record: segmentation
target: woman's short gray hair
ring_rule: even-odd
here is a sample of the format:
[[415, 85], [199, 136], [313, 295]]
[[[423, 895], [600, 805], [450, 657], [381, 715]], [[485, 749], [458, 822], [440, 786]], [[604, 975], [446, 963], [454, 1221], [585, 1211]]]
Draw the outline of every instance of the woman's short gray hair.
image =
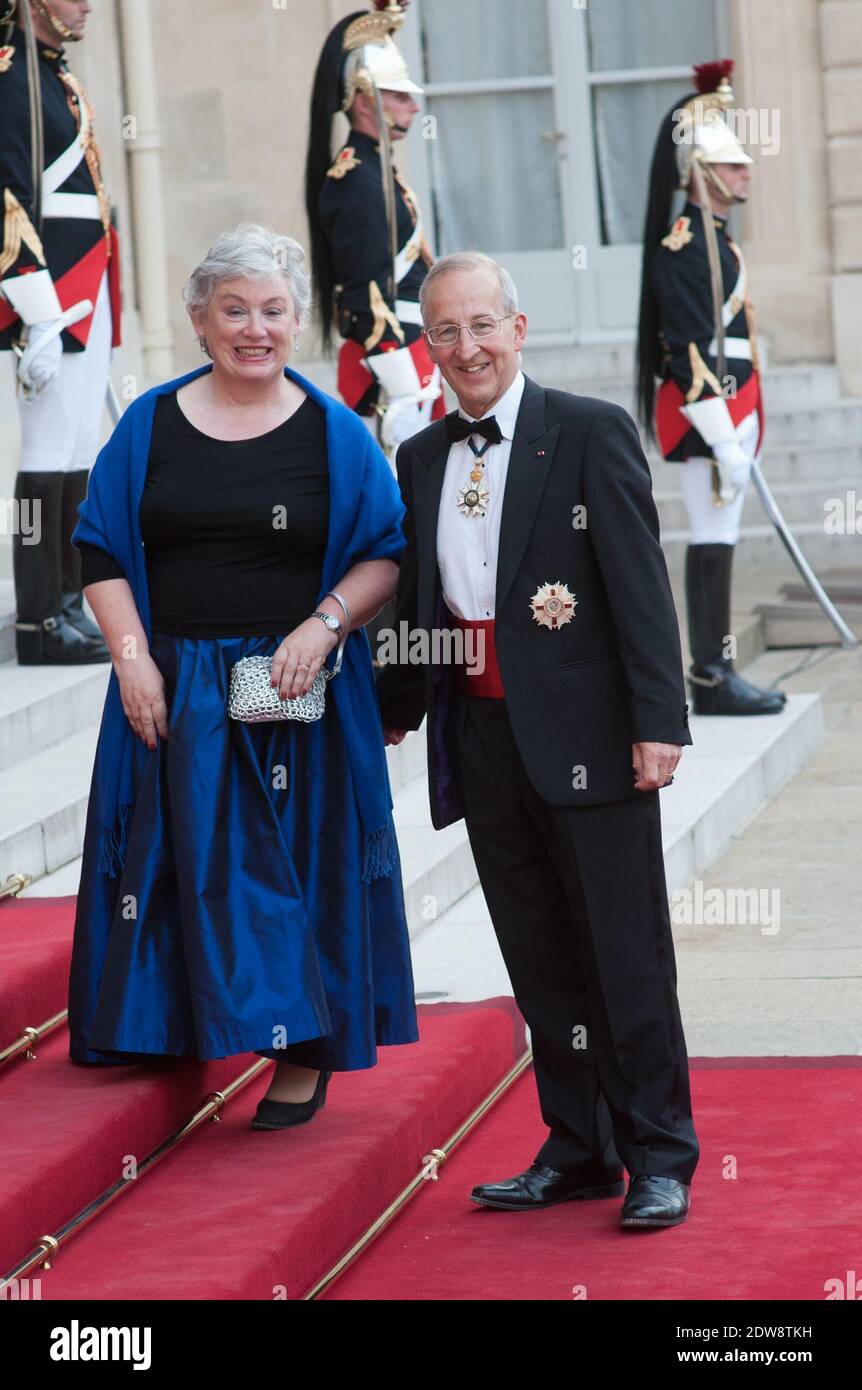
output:
[[425, 309], [428, 293], [435, 279], [450, 271], [470, 271], [484, 268], [491, 271], [495, 276], [499, 287], [502, 310], [505, 315], [518, 313], [518, 302], [517, 289], [511, 276], [505, 268], [488, 255], [477, 251], [465, 251], [451, 254], [436, 260], [429, 270], [420, 287], [419, 300], [423, 321], [427, 325]]
[[188, 310], [207, 311], [216, 287], [220, 282], [240, 277], [261, 278], [280, 272], [286, 280], [290, 296], [302, 328], [307, 322], [311, 300], [311, 278], [305, 267], [305, 251], [295, 239], [258, 224], [245, 221], [235, 229], [220, 236], [209, 249], [201, 262], [191, 273], [183, 289], [183, 297]]

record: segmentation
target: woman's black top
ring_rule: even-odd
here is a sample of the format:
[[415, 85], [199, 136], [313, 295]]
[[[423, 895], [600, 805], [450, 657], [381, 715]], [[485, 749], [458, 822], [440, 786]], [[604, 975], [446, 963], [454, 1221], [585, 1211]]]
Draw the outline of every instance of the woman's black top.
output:
[[[145, 551], [153, 630], [181, 636], [225, 636], [286, 634], [313, 613], [319, 593], [328, 534], [329, 494], [325, 413], [309, 396], [289, 419], [265, 435], [238, 441], [219, 441], [200, 432], [185, 418], [174, 392], [157, 399], [146, 481], [138, 515]], [[99, 547], [81, 543], [83, 585], [126, 575], [113, 557]]]

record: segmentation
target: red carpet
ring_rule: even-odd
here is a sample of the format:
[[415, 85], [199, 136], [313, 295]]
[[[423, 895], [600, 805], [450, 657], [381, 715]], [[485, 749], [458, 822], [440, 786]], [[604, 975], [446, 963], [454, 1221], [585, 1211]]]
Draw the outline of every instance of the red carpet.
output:
[[28, 1026], [36, 1026], [67, 1007], [67, 990], [76, 902], [75, 896], [56, 898], [38, 898], [0, 901], [0, 1048], [7, 1046]]
[[[862, 1058], [692, 1059], [694, 1114], [703, 1153], [692, 1187], [692, 1209], [687, 1223], [668, 1231], [624, 1232], [616, 1227], [621, 1200], [566, 1203], [539, 1213], [512, 1213], [480, 1208], [468, 1200], [473, 1184], [510, 1176], [526, 1167], [544, 1138], [531, 1072], [526, 1073], [452, 1156], [436, 1184], [428, 1183], [361, 1259], [323, 1296], [330, 1301], [571, 1300], [580, 1286], [589, 1300], [824, 1300], [824, 1283], [859, 1267], [862, 1196], [858, 1180]], [[723, 1177], [731, 1156], [736, 1162], [737, 1178]]]
[[[858, 1170], [862, 1058], [695, 1059], [691, 1062], [696, 1121], [702, 1147], [689, 1222], [674, 1231], [626, 1234], [617, 1228], [620, 1200], [565, 1204], [542, 1213], [516, 1214], [479, 1209], [468, 1200], [474, 1183], [510, 1176], [528, 1164], [544, 1138], [531, 1072], [523, 1077], [367, 1252], [323, 1297], [336, 1301], [570, 1300], [578, 1287], [592, 1300], [823, 1300], [825, 1283], [858, 1268], [862, 1206]], [[252, 1133], [248, 1122], [268, 1083], [268, 1071], [226, 1108], [219, 1124], [207, 1123], [59, 1252], [51, 1271], [37, 1271], [44, 1299], [264, 1300], [301, 1298], [414, 1176], [426, 1151], [442, 1143], [524, 1051], [523, 1025], [510, 999], [420, 1007], [421, 1043], [381, 1050], [378, 1068], [334, 1076], [325, 1108], [310, 1125], [282, 1133]], [[0, 1274], [115, 1181], [128, 1154], [141, 1159], [192, 1114], [209, 1091], [222, 1088], [257, 1058], [252, 1055], [205, 1063], [166, 1059], [144, 1066], [97, 1069], [71, 1065], [65, 1028], [41, 1044], [37, 1063], [17, 1060], [0, 1069]], [[75, 898], [26, 900], [0, 905], [0, 1046], [65, 1005]]]
[[[444, 1142], [525, 1050], [523, 1025], [511, 999], [419, 1007], [420, 1043], [380, 1049], [377, 1068], [333, 1076], [325, 1109], [307, 1126], [284, 1132], [253, 1132], [247, 1126], [268, 1081], [268, 1071], [228, 1105], [219, 1123], [206, 1123], [58, 1253], [50, 1271], [40, 1273], [42, 1299], [245, 1299], [300, 1298], [415, 1175], [427, 1150]], [[186, 1062], [104, 1070], [74, 1067], [65, 1062], [66, 1032], [44, 1046], [38, 1063], [14, 1062], [0, 1074], [0, 1126], [4, 1134], [4, 1159], [0, 1174], [0, 1273], [119, 1176], [127, 1154], [141, 1158], [193, 1111], [205, 1093], [240, 1073], [250, 1057], [200, 1064]]]
[[124, 1154], [141, 1159], [190, 1117], [207, 1092], [223, 1087], [258, 1058], [248, 1056], [201, 1063], [186, 1059], [167, 1060], [144, 1065], [97, 1068], [73, 1064], [68, 1059], [69, 1034], [64, 1027], [40, 1043], [36, 1062], [17, 1058], [0, 1069], [0, 1132], [3, 1138], [0, 1171], [0, 1276], [35, 1244], [119, 1178]]

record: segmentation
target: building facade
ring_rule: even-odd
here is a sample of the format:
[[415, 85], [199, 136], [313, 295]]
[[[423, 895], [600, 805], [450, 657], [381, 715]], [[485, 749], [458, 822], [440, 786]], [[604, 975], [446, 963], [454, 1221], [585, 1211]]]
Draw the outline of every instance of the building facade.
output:
[[[690, 86], [690, 63], [733, 55], [739, 134], [756, 158], [752, 195], [735, 224], [747, 253], [752, 296], [770, 363], [836, 362], [844, 395], [862, 395], [862, 0], [603, 0], [413, 0], [400, 38], [415, 77], [427, 88], [423, 111], [401, 150], [403, 171], [420, 198], [435, 254], [475, 245], [504, 261], [519, 285], [533, 343], [587, 353], [594, 344], [632, 341], [636, 319], [641, 227], [650, 154], [659, 118]], [[343, 0], [101, 0], [91, 15], [86, 41], [69, 55], [96, 106], [98, 138], [123, 240], [124, 346], [115, 358], [115, 384], [126, 393], [202, 360], [181, 301], [182, 282], [217, 233], [243, 219], [260, 220], [307, 240], [302, 182], [311, 79], [323, 39], [334, 21], [360, 6]], [[9, 371], [0, 385], [0, 483], [8, 497], [14, 468], [16, 422]], [[313, 328], [305, 334], [300, 359], [329, 385]], [[0, 563], [9, 574], [8, 544]]]

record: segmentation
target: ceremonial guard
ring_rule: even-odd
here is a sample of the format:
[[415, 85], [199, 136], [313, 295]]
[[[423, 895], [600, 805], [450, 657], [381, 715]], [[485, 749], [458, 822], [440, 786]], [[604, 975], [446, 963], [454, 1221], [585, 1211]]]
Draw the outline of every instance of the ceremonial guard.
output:
[[14, 571], [17, 609], [16, 640], [18, 662], [26, 665], [91, 663], [111, 659], [98, 628], [83, 612], [79, 554], [70, 541], [87, 488], [88, 473], [98, 451], [111, 351], [119, 342], [119, 262], [117, 242], [93, 131], [93, 110], [85, 92], [66, 64], [64, 45], [82, 39], [91, 6], [84, 0], [0, 0], [0, 191], [3, 232], [0, 249], [0, 349], [9, 351], [17, 376], [21, 439], [20, 465], [15, 487], [16, 508], [32, 514], [38, 543], [29, 544], [20, 524], [14, 528]]
[[[421, 331], [418, 291], [432, 261], [416, 198], [393, 165], [390, 146], [404, 139], [419, 108], [413, 98], [423, 90], [412, 80], [393, 36], [403, 22], [406, 5], [378, 0], [374, 11], [351, 14], [334, 27], [324, 45], [314, 79], [306, 171], [306, 201], [311, 237], [312, 264], [324, 347], [330, 347], [334, 325], [343, 339], [338, 358], [338, 388], [346, 403], [360, 414], [390, 456], [401, 441], [444, 413], [439, 370], [431, 361]], [[351, 124], [347, 142], [332, 158], [332, 119], [340, 110]]]
[[[645, 226], [638, 348], [638, 392], [641, 420], [667, 460], [683, 463], [682, 486], [690, 526], [685, 575], [691, 666], [689, 676], [695, 713], [736, 715], [780, 713], [787, 699], [782, 692], [760, 690], [736, 674], [729, 645], [732, 560], [753, 460], [759, 456], [764, 430], [756, 338], [742, 252], [727, 231], [730, 208], [746, 201], [752, 159], [741, 146], [727, 117], [734, 98], [730, 82], [733, 66], [730, 60], [695, 67], [696, 91], [674, 105], [661, 125], [654, 153]], [[672, 201], [678, 189], [686, 190], [688, 201], [671, 225]]]

